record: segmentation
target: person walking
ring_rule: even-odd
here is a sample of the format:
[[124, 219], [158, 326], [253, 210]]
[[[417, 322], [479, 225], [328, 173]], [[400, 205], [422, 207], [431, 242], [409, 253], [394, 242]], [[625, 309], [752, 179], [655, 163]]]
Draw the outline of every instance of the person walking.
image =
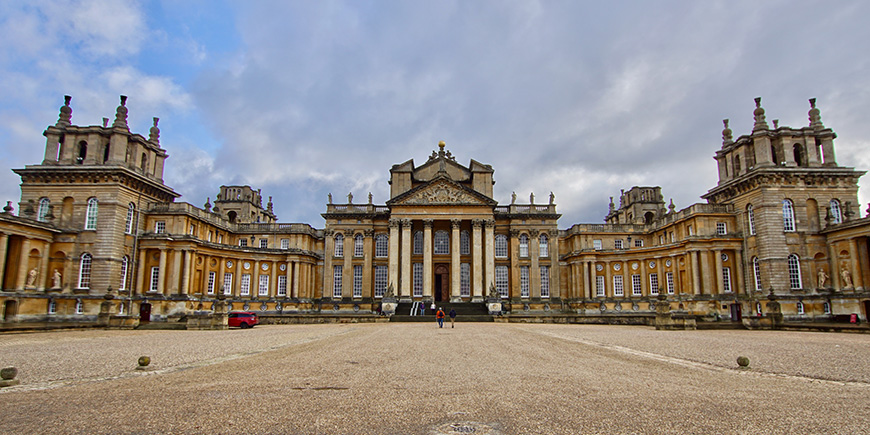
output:
[[436, 319], [439, 326], [439, 328], [443, 328], [443, 325], [445, 314], [441, 308], [439, 307], [437, 312], [436, 315]]
[[451, 323], [451, 328], [454, 328], [455, 320], [457, 314], [455, 310], [456, 309], [451, 308], [449, 315]]

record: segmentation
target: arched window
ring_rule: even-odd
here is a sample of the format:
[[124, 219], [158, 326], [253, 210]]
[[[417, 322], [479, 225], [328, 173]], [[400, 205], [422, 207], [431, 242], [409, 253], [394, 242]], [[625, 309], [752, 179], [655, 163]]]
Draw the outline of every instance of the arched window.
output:
[[86, 220], [84, 229], [89, 230], [96, 230], [96, 226], [98, 207], [98, 200], [95, 198], [90, 198], [87, 203], [86, 216]]
[[133, 222], [135, 210], [135, 206], [132, 202], [128, 206], [127, 214], [125, 224], [125, 234], [133, 234]]
[[783, 211], [783, 230], [787, 232], [794, 232], [795, 230], [794, 209], [792, 201], [788, 199], [784, 199], [782, 203]]
[[755, 235], [756, 233], [754, 221], [754, 212], [752, 204], [748, 204], [750, 205], [747, 205], [747, 219], [749, 230], [749, 234], [751, 235]]
[[110, 144], [106, 144], [104, 149], [103, 162], [104, 163], [105, 163], [109, 160], [110, 154]]
[[548, 236], [545, 234], [541, 234], [539, 238], [539, 256], [542, 257], [547, 257], [549, 256], [548, 249]]
[[788, 267], [790, 286], [791, 289], [802, 289], [799, 257], [795, 254], [791, 254], [788, 258]]
[[771, 157], [772, 161], [775, 165], [779, 165], [782, 160], [780, 155], [778, 155], [776, 147], [772, 144], [770, 148], [771, 152]]
[[147, 164], [147, 155], [146, 153], [142, 153], [140, 163], [140, 168], [143, 172], [146, 170]]
[[414, 233], [413, 246], [413, 254], [418, 255], [423, 254], [423, 234], [420, 230]]
[[364, 236], [361, 234], [356, 234], [354, 237], [354, 257], [364, 257]]
[[761, 274], [759, 261], [757, 257], [753, 257], [752, 261], [754, 277], [755, 289], [757, 291], [761, 291], [762, 289]]
[[388, 256], [388, 234], [378, 234], [375, 239], [375, 257], [384, 258]]
[[334, 257], [343, 257], [343, 244], [344, 238], [343, 234], [339, 233], [334, 236]]
[[830, 207], [832, 219], [832, 224], [838, 224], [842, 223], [842, 215], [840, 206], [840, 202], [836, 199], [832, 199], [830, 202]]
[[46, 221], [50, 206], [50, 200], [47, 198], [41, 198], [39, 202], [37, 214], [37, 220], [41, 222]]
[[120, 290], [126, 290], [127, 277], [129, 268], [129, 260], [127, 256], [122, 257], [119, 289]]
[[84, 253], [81, 257], [80, 262], [79, 275], [79, 279], [78, 288], [83, 289], [89, 289], [90, 287], [91, 270], [92, 262], [92, 256], [88, 253]]
[[460, 231], [460, 251], [461, 255], [470, 255], [470, 244], [469, 235], [468, 231]]
[[434, 254], [449, 254], [449, 236], [447, 231], [436, 231], [434, 235]]
[[508, 245], [507, 236], [500, 234], [495, 236], [494, 245], [495, 257], [500, 258], [508, 258]]
[[529, 238], [527, 234], [521, 234], [519, 237], [519, 256], [522, 258], [527, 258], [529, 255]]

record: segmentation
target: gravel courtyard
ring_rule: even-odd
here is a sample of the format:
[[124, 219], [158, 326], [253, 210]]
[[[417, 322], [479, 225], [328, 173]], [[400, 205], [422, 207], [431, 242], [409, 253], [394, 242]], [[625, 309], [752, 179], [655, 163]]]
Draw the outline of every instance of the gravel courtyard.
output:
[[[0, 335], [0, 367], [17, 366], [21, 385], [0, 390], [4, 410], [0, 433], [305, 433], [396, 434], [663, 433], [870, 433], [870, 336], [857, 334], [747, 331], [659, 331], [646, 327], [577, 325], [491, 324], [458, 323], [456, 329], [439, 329], [433, 324], [408, 324], [262, 325], [250, 330], [208, 331], [114, 331], [92, 330]], [[148, 371], [134, 370], [139, 355], [150, 355], [153, 361]], [[736, 359], [740, 354], [751, 358], [750, 370], [737, 370]]]

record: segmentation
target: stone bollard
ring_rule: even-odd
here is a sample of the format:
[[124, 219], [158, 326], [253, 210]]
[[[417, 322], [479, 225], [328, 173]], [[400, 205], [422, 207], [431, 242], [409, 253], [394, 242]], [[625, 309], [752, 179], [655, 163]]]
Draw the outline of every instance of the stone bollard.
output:
[[149, 365], [152, 359], [148, 356], [140, 356], [138, 360], [138, 365], [135, 370], [147, 370]]
[[750, 361], [748, 357], [743, 356], [739, 356], [737, 359], [737, 364], [738, 362], [739, 369], [749, 369], [749, 365]]
[[5, 387], [17, 385], [21, 382], [15, 378], [17, 375], [17, 368], [13, 367], [7, 367], [0, 370], [0, 387]]

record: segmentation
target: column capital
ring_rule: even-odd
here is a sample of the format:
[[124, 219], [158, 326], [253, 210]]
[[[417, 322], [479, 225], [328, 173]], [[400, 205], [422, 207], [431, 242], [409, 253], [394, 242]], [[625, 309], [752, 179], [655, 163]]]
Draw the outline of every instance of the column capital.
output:
[[365, 229], [363, 232], [364, 236], [369, 238], [373, 237], [375, 233], [374, 229]]
[[546, 230], [546, 232], [549, 236], [553, 238], [557, 238], [559, 234], [559, 230], [557, 229], [548, 229], [550, 230]]
[[433, 227], [434, 223], [434, 219], [423, 219], [422, 221], [424, 225], [424, 228], [430, 229]]
[[407, 218], [401, 220], [401, 223], [403, 227], [408, 227], [410, 230], [410, 228], [412, 225], [412, 220]]
[[486, 219], [484, 222], [485, 226], [491, 228], [495, 226], [495, 220], [493, 219]]
[[473, 219], [472, 222], [473, 227], [476, 228], [480, 228], [482, 225], [483, 227], [484, 220], [482, 219]]
[[333, 235], [335, 232], [334, 230], [330, 229], [324, 229], [324, 236], [328, 237]]
[[348, 237], [353, 237], [354, 233], [354, 229], [352, 228], [346, 228], [344, 231], [344, 235]]
[[391, 228], [395, 228], [399, 227], [401, 220], [399, 219], [398, 219], [393, 218], [389, 219], [389, 227]]
[[531, 237], [536, 237], [540, 234], [540, 230], [536, 229], [530, 229], [529, 232]]
[[510, 237], [513, 238], [518, 238], [521, 233], [521, 231], [517, 229], [510, 229], [509, 232]]
[[451, 226], [453, 229], [457, 229], [460, 227], [462, 220], [460, 219], [451, 219], [450, 222], [451, 222]]

